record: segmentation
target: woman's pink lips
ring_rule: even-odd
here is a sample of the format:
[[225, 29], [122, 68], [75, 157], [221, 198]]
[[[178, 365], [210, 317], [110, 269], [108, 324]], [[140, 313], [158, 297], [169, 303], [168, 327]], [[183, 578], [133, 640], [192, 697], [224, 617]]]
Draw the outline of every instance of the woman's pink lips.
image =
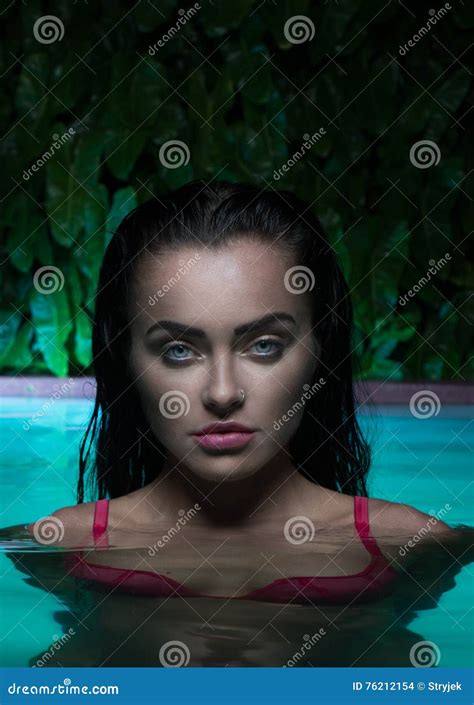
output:
[[212, 433], [201, 435], [194, 434], [193, 436], [201, 447], [213, 449], [220, 449], [235, 448], [243, 446], [249, 442], [255, 436], [255, 431], [248, 432], [236, 431], [230, 431], [225, 433]]

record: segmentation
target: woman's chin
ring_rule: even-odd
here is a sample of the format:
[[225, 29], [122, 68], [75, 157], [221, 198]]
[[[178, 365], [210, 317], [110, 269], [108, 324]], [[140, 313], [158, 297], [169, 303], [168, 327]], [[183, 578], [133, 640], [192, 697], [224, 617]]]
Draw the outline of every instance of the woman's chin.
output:
[[216, 466], [212, 468], [207, 468], [204, 472], [202, 468], [188, 469], [190, 472], [202, 481], [212, 484], [220, 484], [236, 482], [252, 477], [257, 472], [255, 468], [248, 469], [233, 467], [235, 468], [229, 467], [230, 463], [226, 463], [226, 467], [222, 466], [220, 467]]

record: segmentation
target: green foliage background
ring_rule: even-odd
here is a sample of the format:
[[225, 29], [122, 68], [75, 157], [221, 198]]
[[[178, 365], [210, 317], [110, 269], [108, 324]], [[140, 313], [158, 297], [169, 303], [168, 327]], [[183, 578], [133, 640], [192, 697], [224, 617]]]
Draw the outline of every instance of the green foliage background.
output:
[[[7, 4], [1, 20], [7, 36], [0, 49], [2, 69], [1, 141], [3, 299], [0, 324], [1, 362], [4, 373], [72, 375], [90, 372], [90, 319], [101, 256], [113, 230], [124, 215], [139, 202], [195, 178], [246, 180], [276, 189], [289, 188], [310, 202], [325, 226], [349, 280], [356, 311], [356, 343], [365, 377], [385, 379], [472, 379], [473, 363], [469, 361], [472, 265], [468, 235], [472, 227], [473, 203], [469, 196], [473, 155], [467, 127], [473, 94], [467, 51], [474, 21], [472, 6], [452, 1], [451, 10], [402, 57], [398, 51], [430, 17], [428, 3], [307, 2], [243, 0], [200, 2], [201, 10], [152, 56], [147, 50], [174, 25], [187, 7], [171, 0], [103, 3], [30, 1]], [[63, 40], [48, 44], [39, 43], [32, 34], [35, 21], [46, 13], [58, 16], [65, 28]], [[409, 163], [410, 146], [424, 139], [435, 141], [441, 152], [440, 164], [420, 170]], [[33, 273], [46, 264], [58, 267], [64, 273], [65, 287], [47, 296], [33, 287]], [[166, 140], [181, 140], [190, 147], [190, 162], [175, 170], [160, 164], [159, 149]], [[296, 15], [307, 15], [315, 25], [315, 38], [300, 44], [289, 43], [284, 34], [285, 21]], [[403, 307], [396, 303], [427, 272], [430, 262], [449, 252], [452, 260]], [[272, 177], [311, 134], [324, 127], [327, 134], [279, 180]], [[76, 134], [27, 181], [21, 175], [71, 126]]]

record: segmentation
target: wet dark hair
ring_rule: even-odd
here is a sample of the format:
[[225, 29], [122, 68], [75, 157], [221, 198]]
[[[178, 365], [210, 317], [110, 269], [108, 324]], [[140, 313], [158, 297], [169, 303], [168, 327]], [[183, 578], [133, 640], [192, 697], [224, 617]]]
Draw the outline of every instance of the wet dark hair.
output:
[[289, 191], [266, 190], [253, 185], [216, 181], [209, 184], [198, 180], [167, 194], [155, 197], [134, 208], [122, 221], [108, 244], [101, 267], [96, 298], [92, 345], [93, 363], [97, 386], [94, 410], [80, 447], [80, 472], [77, 491], [78, 503], [83, 502], [85, 477], [89, 478], [91, 498], [117, 497], [142, 487], [158, 476], [165, 460], [166, 450], [153, 435], [143, 413], [128, 367], [129, 332], [127, 309], [137, 265], [142, 259], [167, 251], [193, 247], [197, 250], [222, 248], [244, 236], [274, 244], [291, 254], [295, 264], [313, 272], [315, 286], [306, 294], [311, 296], [314, 332], [320, 347], [320, 357], [313, 384], [323, 376], [325, 383], [305, 404], [301, 422], [288, 447], [294, 465], [305, 477], [325, 487], [351, 495], [367, 495], [366, 481], [371, 459], [370, 449], [357, 422], [353, 384], [354, 362], [352, 347], [353, 316], [347, 284], [319, 221], [306, 204]]

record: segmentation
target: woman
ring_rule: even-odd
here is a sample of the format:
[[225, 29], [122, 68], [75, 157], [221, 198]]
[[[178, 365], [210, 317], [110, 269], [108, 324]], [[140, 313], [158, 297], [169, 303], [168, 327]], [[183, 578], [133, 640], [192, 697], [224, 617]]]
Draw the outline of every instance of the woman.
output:
[[[196, 665], [281, 665], [301, 652], [297, 665], [307, 665], [309, 657], [301, 646], [303, 633], [327, 628], [321, 644], [311, 641], [312, 665], [409, 665], [410, 646], [422, 637], [401, 627], [414, 612], [417, 598], [437, 598], [461, 564], [449, 549], [443, 558], [453, 564], [442, 582], [434, 578], [440, 560], [428, 562], [410, 582], [408, 566], [422, 555], [420, 546], [451, 540], [457, 531], [408, 505], [366, 497], [370, 451], [357, 423], [353, 386], [352, 313], [347, 285], [319, 222], [306, 205], [289, 192], [268, 192], [243, 184], [197, 182], [138, 206], [124, 219], [108, 245], [100, 273], [93, 331], [93, 355], [97, 389], [94, 412], [81, 447], [77, 505], [59, 509], [47, 520], [58, 530], [60, 545], [90, 548], [69, 557], [66, 581], [52, 571], [37, 580], [42, 589], [54, 590], [67, 605], [71, 600], [70, 580], [87, 579], [92, 590], [107, 590], [109, 596], [86, 608], [79, 624], [89, 623], [82, 648], [79, 636], [61, 650], [59, 661], [77, 665], [142, 665], [156, 663], [158, 645], [185, 633]], [[224, 642], [197, 637], [211, 624], [226, 635]], [[406, 596], [398, 617], [387, 605], [396, 590]], [[34, 576], [34, 556], [25, 554], [27, 563], [17, 558], [16, 566]], [[48, 522], [43, 519], [27, 527], [39, 542]], [[356, 620], [353, 610], [360, 602], [371, 612]], [[412, 537], [424, 539], [409, 550], [399, 550]], [[87, 476], [93, 501], [83, 502]], [[91, 629], [99, 629], [99, 638], [91, 638]]]
[[[447, 525], [407, 505], [366, 497], [370, 453], [356, 420], [353, 387], [352, 315], [348, 287], [320, 224], [304, 203], [288, 192], [266, 192], [245, 184], [197, 182], [135, 208], [122, 222], [108, 245], [100, 273], [93, 333], [93, 355], [97, 386], [95, 408], [81, 451], [78, 505], [57, 510], [53, 516], [62, 523], [63, 544], [91, 544], [91, 537], [124, 547], [136, 544], [137, 531], [158, 537], [138, 563], [130, 564], [130, 553], [94, 551], [89, 557], [97, 569], [92, 572], [82, 563], [75, 567], [76, 573], [146, 594], [201, 594], [287, 601], [372, 599], [392, 585], [398, 572], [387, 561], [401, 562], [398, 542], [389, 547], [389, 536], [413, 535], [430, 525], [430, 535], [451, 533]], [[224, 538], [236, 547], [234, 563], [238, 577], [230, 570], [218, 575], [185, 543], [194, 536], [215, 546]], [[279, 550], [280, 565], [268, 561], [247, 546], [264, 532], [285, 537], [286, 551]], [[320, 536], [349, 537], [344, 546], [317, 557], [302, 538], [314, 536], [317, 529]], [[123, 569], [145, 569], [149, 576], [97, 571], [100, 564]], [[90, 464], [92, 496], [102, 501], [84, 503], [84, 480]], [[161, 540], [174, 525], [173, 541]], [[375, 540], [383, 537], [387, 545], [380, 547]], [[165, 565], [171, 577], [164, 582]]]

